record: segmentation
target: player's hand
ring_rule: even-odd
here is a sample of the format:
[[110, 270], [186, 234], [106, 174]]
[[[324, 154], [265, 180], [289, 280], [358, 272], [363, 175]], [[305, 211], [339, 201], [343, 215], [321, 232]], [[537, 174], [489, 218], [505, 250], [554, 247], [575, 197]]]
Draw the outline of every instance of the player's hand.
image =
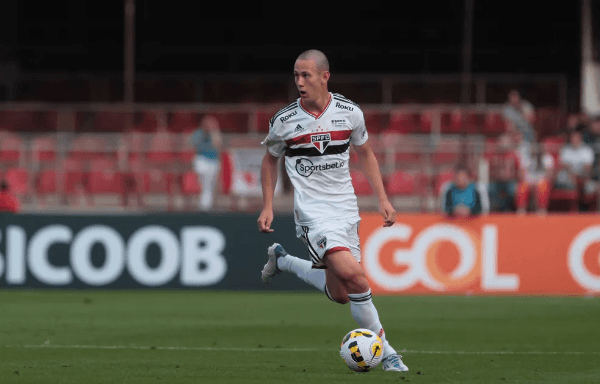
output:
[[389, 227], [393, 225], [395, 223], [396, 219], [396, 212], [395, 210], [389, 201], [385, 201], [385, 202], [380, 203], [380, 212], [383, 217], [384, 221], [384, 227]]
[[263, 209], [257, 221], [258, 223], [258, 227], [260, 232], [266, 233], [270, 233], [274, 232], [274, 230], [270, 228], [274, 217], [272, 209]]

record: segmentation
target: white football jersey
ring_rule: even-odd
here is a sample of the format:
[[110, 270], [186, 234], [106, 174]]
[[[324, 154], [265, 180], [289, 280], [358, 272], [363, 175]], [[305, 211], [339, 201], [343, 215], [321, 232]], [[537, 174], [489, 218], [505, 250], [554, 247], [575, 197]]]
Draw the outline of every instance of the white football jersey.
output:
[[330, 93], [330, 100], [323, 112], [317, 116], [303, 109], [300, 99], [277, 112], [270, 121], [269, 133], [263, 143], [272, 155], [278, 157], [285, 154], [285, 168], [294, 187], [294, 216], [297, 225], [308, 225], [330, 218], [352, 218], [359, 219], [357, 200], [352, 184], [349, 169], [349, 144], [362, 145], [367, 141], [368, 137], [363, 114], [358, 105], [338, 94]]

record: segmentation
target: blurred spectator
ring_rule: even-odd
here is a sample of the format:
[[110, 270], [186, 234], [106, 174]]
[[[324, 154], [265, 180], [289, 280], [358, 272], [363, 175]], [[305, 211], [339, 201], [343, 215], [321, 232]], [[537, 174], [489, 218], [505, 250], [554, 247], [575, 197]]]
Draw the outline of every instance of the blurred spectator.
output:
[[558, 189], [577, 189], [579, 198], [580, 210], [586, 197], [595, 191], [595, 186], [591, 178], [591, 173], [595, 158], [592, 148], [584, 143], [581, 132], [577, 131], [573, 131], [570, 135], [568, 144], [563, 147], [560, 152], [560, 159], [559, 170], [555, 179], [554, 187]]
[[593, 141], [593, 136], [591, 132], [591, 121], [588, 114], [582, 112], [579, 116], [579, 123], [577, 127], [577, 131], [579, 131], [582, 135], [583, 142], [587, 144], [591, 144]]
[[450, 216], [461, 217], [466, 217], [489, 212], [489, 201], [487, 192], [484, 186], [479, 184], [476, 185], [471, 179], [468, 169], [464, 167], [457, 167], [454, 180], [445, 184], [441, 190], [442, 209], [444, 213]]
[[489, 189], [489, 193], [492, 211], [506, 212], [515, 210], [515, 198], [516, 190], [520, 169], [520, 164], [519, 157], [513, 147], [513, 143], [509, 135], [505, 134], [499, 138], [496, 151], [486, 156], [489, 163], [489, 172], [490, 178]]
[[511, 129], [520, 131], [523, 135], [524, 139], [530, 143], [535, 141], [535, 133], [533, 128], [533, 124], [535, 120], [535, 112], [532, 104], [526, 100], [522, 98], [519, 92], [515, 90], [509, 91], [508, 102], [507, 102], [503, 111], [503, 114], [509, 123], [508, 125]]
[[517, 212], [522, 213], [526, 212], [530, 203], [530, 197], [533, 193], [534, 199], [533, 204], [535, 210], [539, 213], [547, 213], [550, 191], [550, 187], [552, 182], [554, 167], [554, 158], [550, 150], [550, 145], [547, 143], [540, 146], [531, 154], [521, 157], [521, 181], [518, 186], [516, 198]]
[[0, 212], [11, 212], [16, 213], [19, 211], [20, 205], [18, 199], [15, 194], [10, 191], [9, 185], [6, 181], [2, 180], [0, 183]]
[[592, 171], [592, 179], [596, 181], [600, 181], [600, 116], [591, 122], [590, 129], [590, 135], [591, 139], [590, 142], [590, 146], [594, 152], [595, 158]]
[[203, 211], [207, 211], [211, 209], [213, 205], [215, 187], [220, 166], [219, 159], [219, 153], [222, 143], [219, 124], [218, 120], [213, 116], [208, 115], [202, 120], [190, 139], [195, 148], [197, 154], [194, 161], [194, 168], [199, 176], [202, 189], [199, 204], [199, 209]]

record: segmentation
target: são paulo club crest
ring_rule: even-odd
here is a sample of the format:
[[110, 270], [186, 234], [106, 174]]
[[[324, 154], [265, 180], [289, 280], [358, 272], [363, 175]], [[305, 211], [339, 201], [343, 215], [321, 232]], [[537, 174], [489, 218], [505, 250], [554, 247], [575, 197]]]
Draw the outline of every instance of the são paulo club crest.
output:
[[331, 140], [331, 135], [328, 133], [324, 134], [319, 134], [311, 135], [311, 141], [314, 146], [318, 149], [322, 155], [329, 144]]

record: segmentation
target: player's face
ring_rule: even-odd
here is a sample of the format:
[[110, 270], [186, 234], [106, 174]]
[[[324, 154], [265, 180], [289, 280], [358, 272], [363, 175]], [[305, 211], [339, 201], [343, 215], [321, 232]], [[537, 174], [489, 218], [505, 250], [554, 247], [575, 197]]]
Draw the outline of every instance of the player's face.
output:
[[306, 101], [311, 101], [316, 99], [325, 92], [327, 92], [327, 88], [326, 86], [329, 72], [325, 71], [319, 71], [314, 60], [299, 60], [295, 62], [294, 71], [295, 82], [301, 98]]

